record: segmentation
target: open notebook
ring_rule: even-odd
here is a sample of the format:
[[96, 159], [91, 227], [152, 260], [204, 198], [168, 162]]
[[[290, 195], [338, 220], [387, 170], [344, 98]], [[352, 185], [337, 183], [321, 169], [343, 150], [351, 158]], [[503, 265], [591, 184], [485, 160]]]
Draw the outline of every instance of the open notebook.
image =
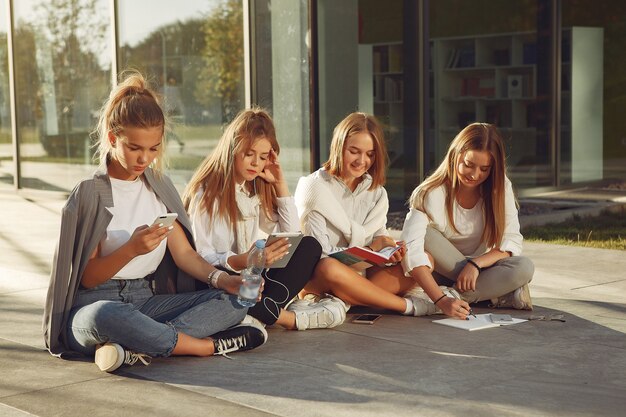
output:
[[517, 324], [528, 320], [522, 319], [514, 318], [509, 322], [505, 322], [498, 320], [495, 322], [491, 320], [492, 313], [488, 313], [486, 314], [479, 314], [475, 317], [469, 316], [469, 320], [462, 320], [451, 318], [433, 320], [433, 323], [435, 323], [458, 328], [470, 331], [478, 330], [508, 325]]

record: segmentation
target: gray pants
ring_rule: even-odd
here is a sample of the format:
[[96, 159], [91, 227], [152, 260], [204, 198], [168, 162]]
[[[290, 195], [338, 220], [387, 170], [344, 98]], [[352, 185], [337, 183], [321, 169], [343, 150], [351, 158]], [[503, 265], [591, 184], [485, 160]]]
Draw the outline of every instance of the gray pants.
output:
[[[521, 256], [512, 256], [497, 261], [493, 266], [483, 269], [477, 279], [475, 290], [462, 293], [463, 299], [470, 303], [497, 298], [529, 283], [532, 279], [534, 271], [534, 265], [529, 258]], [[435, 261], [435, 279], [441, 285], [453, 286], [460, 272], [467, 263], [467, 258], [447, 239], [437, 230], [428, 226], [425, 238], [425, 250], [431, 254]]]

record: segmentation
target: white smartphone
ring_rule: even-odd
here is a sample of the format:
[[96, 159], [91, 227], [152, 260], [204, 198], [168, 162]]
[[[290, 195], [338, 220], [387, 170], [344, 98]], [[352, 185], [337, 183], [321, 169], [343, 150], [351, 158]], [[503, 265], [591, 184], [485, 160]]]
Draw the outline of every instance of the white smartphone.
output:
[[176, 213], [168, 213], [157, 217], [154, 221], [151, 226], [162, 224], [163, 226], [161, 227], [167, 227], [172, 226], [177, 218], [178, 214]]
[[358, 324], [373, 324], [382, 316], [379, 314], [362, 314], [357, 316], [352, 319], [352, 322]]

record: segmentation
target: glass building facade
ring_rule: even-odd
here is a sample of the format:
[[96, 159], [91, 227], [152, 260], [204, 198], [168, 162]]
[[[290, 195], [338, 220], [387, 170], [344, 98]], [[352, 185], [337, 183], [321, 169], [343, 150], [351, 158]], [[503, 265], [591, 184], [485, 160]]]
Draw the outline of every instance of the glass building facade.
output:
[[439, 164], [450, 141], [463, 126], [474, 121], [496, 123], [505, 137], [508, 154], [509, 175], [518, 189], [528, 194], [551, 188], [626, 179], [626, 119], [621, 115], [626, 103], [626, 74], [624, 70], [626, 35], [626, 4], [620, 1], [562, 0], [385, 0], [183, 0], [174, 4], [166, 0], [0, 0], [0, 192], [39, 190], [68, 193], [78, 181], [94, 170], [92, 134], [99, 110], [113, 84], [125, 69], [137, 69], [146, 75], [163, 98], [164, 107], [172, 123], [167, 132], [168, 173], [181, 191], [202, 159], [212, 150], [224, 127], [240, 109], [252, 105], [264, 106], [273, 114], [281, 147], [281, 159], [292, 190], [299, 177], [313, 171], [326, 160], [333, 128], [346, 114], [357, 110], [375, 114], [385, 126], [389, 153], [388, 191], [393, 204], [401, 205], [414, 187]]

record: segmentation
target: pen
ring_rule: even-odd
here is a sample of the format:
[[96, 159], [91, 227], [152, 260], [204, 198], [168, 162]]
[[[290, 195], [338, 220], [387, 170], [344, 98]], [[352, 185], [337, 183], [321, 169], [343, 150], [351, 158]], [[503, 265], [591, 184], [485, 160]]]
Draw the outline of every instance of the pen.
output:
[[[455, 291], [451, 291], [449, 292], [455, 299], [459, 300], [461, 299], [457, 296]], [[475, 318], [477, 318], [473, 311], [473, 310], [470, 305], [469, 312], [469, 314], [473, 316]]]

